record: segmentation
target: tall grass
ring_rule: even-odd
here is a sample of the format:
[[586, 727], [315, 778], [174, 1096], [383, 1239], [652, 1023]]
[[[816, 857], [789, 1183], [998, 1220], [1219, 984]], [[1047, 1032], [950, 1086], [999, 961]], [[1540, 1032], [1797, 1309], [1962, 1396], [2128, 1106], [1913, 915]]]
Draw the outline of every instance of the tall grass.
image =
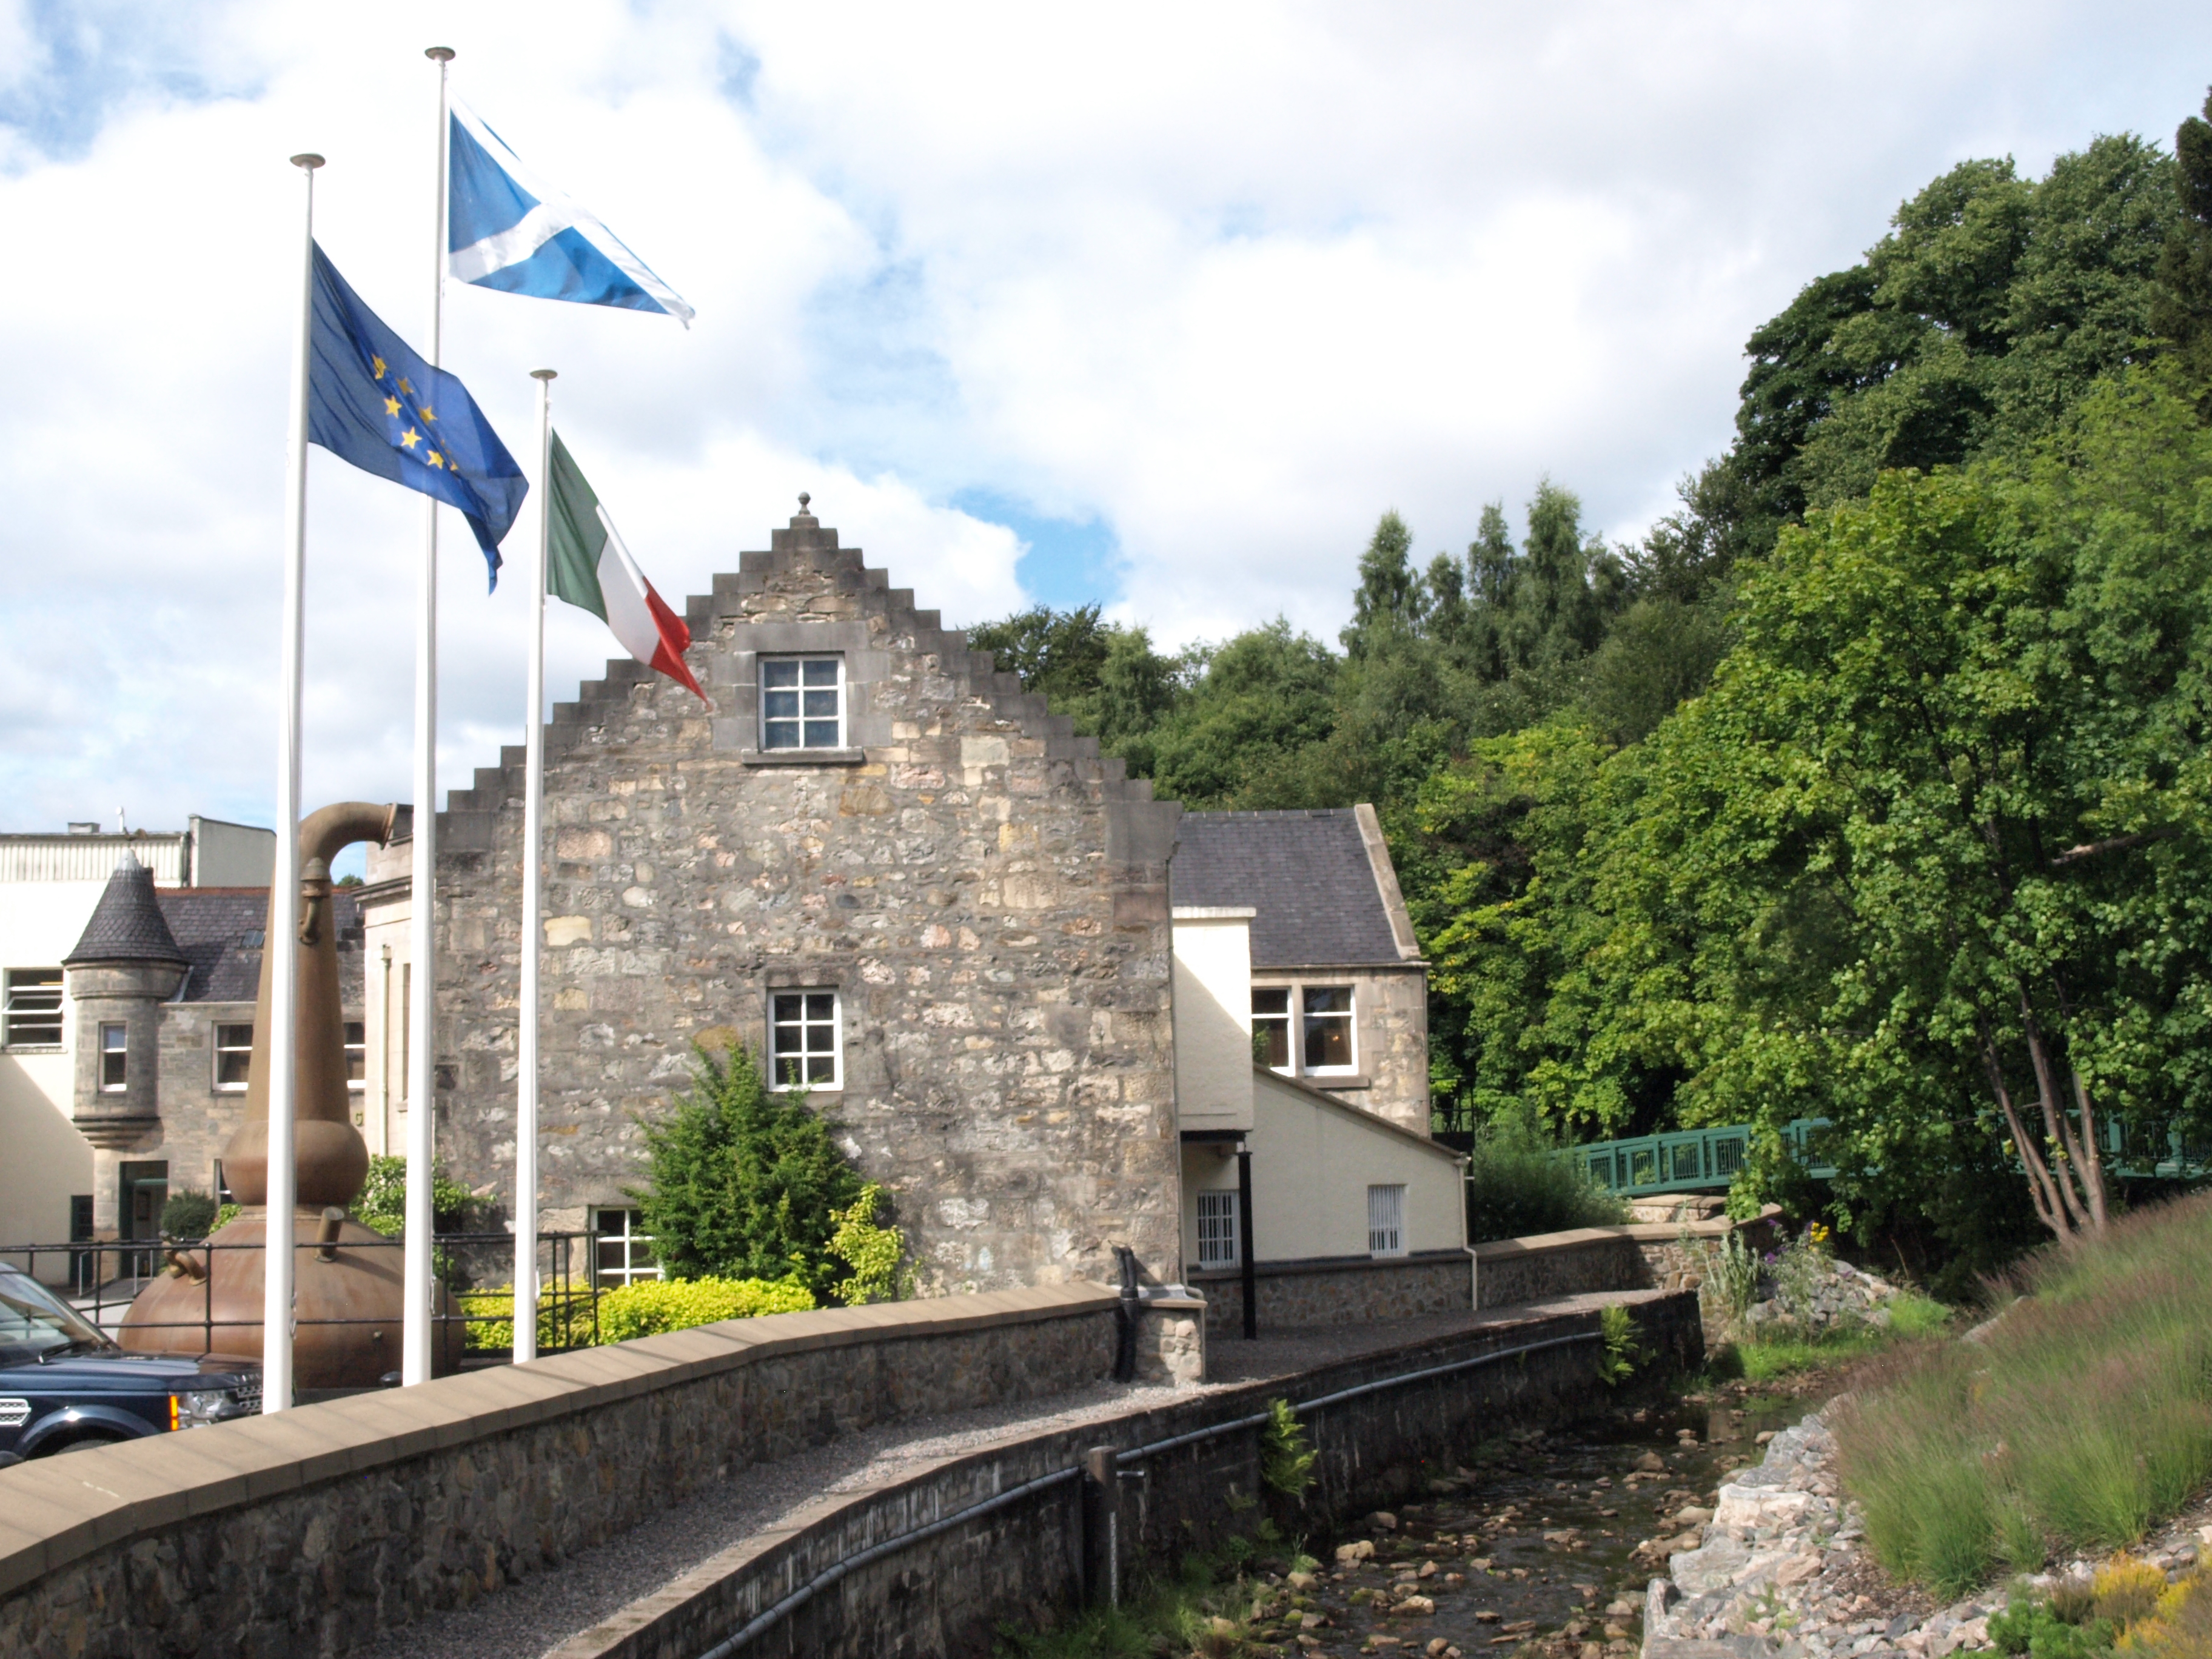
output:
[[1868, 1542], [1886, 1567], [1949, 1595], [1978, 1584], [2000, 1561], [2020, 1571], [2040, 1567], [2050, 1547], [2110, 1547], [2131, 1542], [2180, 1507], [2212, 1474], [2212, 1194], [2136, 1212], [2098, 1242], [2045, 1253], [2018, 1274], [2014, 1287], [2027, 1293], [1980, 1342], [1921, 1346], [1882, 1361], [1837, 1417], [1844, 1483], [1866, 1506]]
[[1626, 1206], [1617, 1196], [1596, 1183], [1577, 1161], [1556, 1156], [1557, 1144], [1532, 1116], [1502, 1115], [1489, 1121], [1477, 1133], [1467, 1175], [1469, 1243], [1588, 1227], [1620, 1224], [1628, 1218]]

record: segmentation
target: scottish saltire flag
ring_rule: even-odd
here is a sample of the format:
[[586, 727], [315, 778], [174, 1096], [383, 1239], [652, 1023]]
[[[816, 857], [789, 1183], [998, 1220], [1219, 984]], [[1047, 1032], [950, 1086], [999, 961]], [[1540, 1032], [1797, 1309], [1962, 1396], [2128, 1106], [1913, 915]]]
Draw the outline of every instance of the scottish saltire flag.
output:
[[318, 246], [313, 250], [314, 287], [310, 337], [309, 440], [355, 466], [445, 501], [463, 513], [485, 555], [495, 588], [501, 560], [497, 547], [516, 517], [528, 486], [520, 469], [457, 377], [427, 364], [358, 298]]
[[629, 552], [611, 520], [556, 431], [550, 440], [547, 562], [547, 589], [557, 598], [599, 616], [633, 658], [678, 682], [708, 701], [683, 659], [691, 638], [688, 627], [661, 599]]
[[535, 177], [489, 126], [456, 100], [451, 114], [448, 223], [449, 270], [453, 277], [471, 283], [538, 297], [667, 313], [688, 325], [695, 312], [590, 213]]

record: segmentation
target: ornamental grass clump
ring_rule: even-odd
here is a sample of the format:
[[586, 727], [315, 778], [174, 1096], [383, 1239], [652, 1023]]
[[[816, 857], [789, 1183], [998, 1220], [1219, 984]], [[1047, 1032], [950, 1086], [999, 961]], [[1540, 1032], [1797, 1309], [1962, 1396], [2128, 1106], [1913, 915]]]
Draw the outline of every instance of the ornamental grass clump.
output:
[[1980, 1583], [2000, 1561], [2019, 1572], [2039, 1569], [2052, 1546], [2077, 1550], [2127, 1545], [2178, 1510], [2212, 1474], [2212, 1279], [2202, 1268], [2212, 1247], [2212, 1194], [2136, 1212], [2098, 1240], [2048, 1252], [2020, 1273], [2016, 1287], [2027, 1293], [1979, 1342], [1925, 1346], [1893, 1354], [1837, 1416], [1843, 1480], [1866, 1507], [1868, 1541], [1884, 1566], [1949, 1595]]

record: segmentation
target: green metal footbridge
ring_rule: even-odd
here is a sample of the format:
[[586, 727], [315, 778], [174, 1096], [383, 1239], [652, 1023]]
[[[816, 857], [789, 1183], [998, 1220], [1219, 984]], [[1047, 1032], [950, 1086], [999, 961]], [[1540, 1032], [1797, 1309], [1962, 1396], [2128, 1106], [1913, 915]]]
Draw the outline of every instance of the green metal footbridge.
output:
[[[1755, 1126], [1738, 1125], [1664, 1133], [1566, 1148], [1558, 1155], [1575, 1161], [1596, 1183], [1626, 1197], [1725, 1189], [1746, 1161]], [[2118, 1178], [2134, 1180], [2197, 1181], [2212, 1172], [2212, 1133], [2174, 1124], [2161, 1134], [2131, 1134], [2124, 1123], [2109, 1120], [2100, 1127], [2107, 1172]], [[1789, 1122], [1780, 1132], [1784, 1144], [1812, 1179], [1829, 1180], [1838, 1173], [1834, 1166], [1812, 1163], [1813, 1138], [1832, 1122], [1826, 1118], [1800, 1118]]]

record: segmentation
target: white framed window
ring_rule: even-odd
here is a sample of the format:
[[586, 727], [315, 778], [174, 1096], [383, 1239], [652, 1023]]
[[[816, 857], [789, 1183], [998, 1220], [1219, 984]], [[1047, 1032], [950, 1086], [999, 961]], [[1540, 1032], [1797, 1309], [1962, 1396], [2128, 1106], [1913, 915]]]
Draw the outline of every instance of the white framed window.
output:
[[1405, 1186], [1401, 1184], [1370, 1185], [1367, 1189], [1368, 1225], [1370, 1255], [1377, 1257], [1406, 1255], [1405, 1232]]
[[365, 1021], [345, 1021], [343, 1024], [343, 1043], [348, 1090], [354, 1092], [365, 1091], [365, 1068], [366, 1049]]
[[778, 1088], [836, 1089], [842, 1086], [842, 1037], [838, 994], [832, 990], [775, 991], [770, 996], [772, 1083]]
[[843, 658], [836, 655], [816, 657], [766, 657], [760, 659], [761, 745], [763, 750], [805, 749], [837, 749], [844, 747], [844, 707]]
[[244, 1091], [249, 1079], [254, 1027], [250, 1023], [219, 1024], [216, 1026], [215, 1046], [215, 1089], [223, 1091]]
[[1197, 1194], [1197, 1236], [1198, 1265], [1202, 1268], [1235, 1267], [1241, 1261], [1238, 1236], [1237, 1192], [1228, 1190], [1200, 1190]]
[[1356, 1070], [1352, 988], [1348, 986], [1327, 987], [1310, 986], [1301, 988], [1302, 1070], [1310, 1074], [1348, 1073]]
[[643, 1280], [658, 1280], [665, 1275], [651, 1249], [651, 1237], [642, 1230], [642, 1212], [634, 1208], [594, 1208], [590, 1214], [590, 1225], [593, 1237], [592, 1273], [597, 1285], [619, 1287]]
[[99, 1089], [103, 1092], [121, 1091], [127, 1088], [127, 1026], [121, 1023], [101, 1023], [99, 1027]]
[[9, 969], [5, 974], [4, 1042], [9, 1049], [63, 1047], [63, 969], [57, 968]]
[[1255, 1060], [1278, 1071], [1288, 1072], [1291, 1066], [1290, 988], [1255, 988], [1251, 993]]

